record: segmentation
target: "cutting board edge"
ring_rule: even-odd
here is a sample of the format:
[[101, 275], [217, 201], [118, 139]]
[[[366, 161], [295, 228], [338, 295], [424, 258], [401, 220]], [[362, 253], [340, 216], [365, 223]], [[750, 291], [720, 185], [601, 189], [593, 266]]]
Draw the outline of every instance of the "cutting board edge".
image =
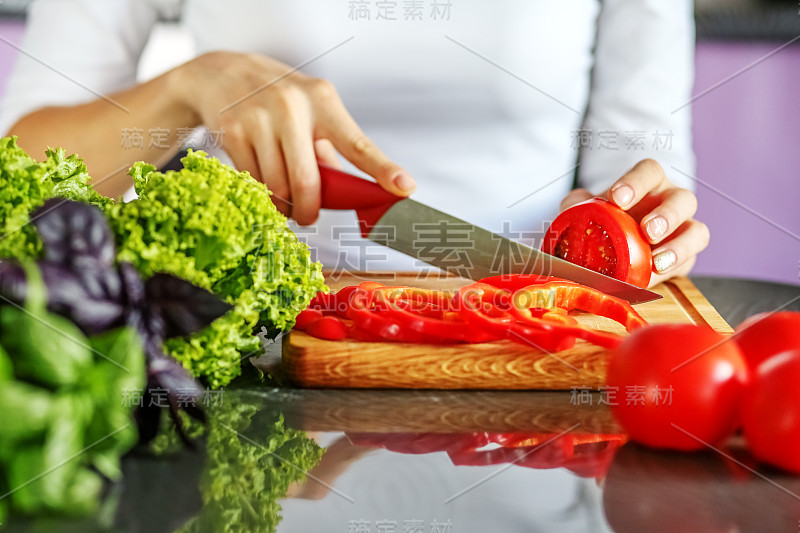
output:
[[[406, 347], [418, 352], [419, 345], [396, 343], [366, 343], [350, 341], [319, 341], [302, 332], [292, 332], [284, 337], [281, 366], [286, 377], [296, 386], [310, 388], [469, 390], [567, 390], [579, 388], [596, 389], [605, 385], [605, 370], [608, 361], [602, 349], [580, 352], [575, 366], [583, 368], [584, 364], [579, 357], [594, 357], [597, 367], [577, 380], [565, 376], [556, 377], [551, 373], [522, 376], [504, 371], [497, 372], [493, 375], [468, 375], [452, 380], [432, 381], [402, 374], [385, 378], [386, 367], [375, 366], [373, 359], [388, 350], [396, 352]], [[682, 277], [669, 280], [660, 287], [677, 301], [689, 321], [707, 325], [722, 334], [731, 335], [733, 330], [689, 278]], [[328, 349], [324, 366], [311, 359], [309, 345], [323, 343]], [[524, 360], [531, 360], [531, 351], [510, 341], [501, 341], [506, 349], [516, 345], [523, 354], [515, 356]], [[426, 365], [425, 360], [415, 356], [412, 360], [406, 359], [405, 364]], [[482, 345], [472, 345], [470, 349], [486, 350], [485, 346], [500, 346], [494, 342]], [[449, 356], [454, 356], [454, 346], [432, 348], [438, 350], [449, 350]], [[447, 281], [456, 282], [463, 278], [448, 276]], [[569, 355], [558, 353], [557, 359], [570, 359]], [[540, 354], [540, 359], [547, 359], [548, 354]], [[377, 279], [385, 280], [388, 276], [376, 276]], [[369, 278], [369, 273], [362, 273], [363, 278]], [[403, 278], [395, 274], [391, 279]], [[330, 348], [337, 348], [332, 354]]]
[[[578, 340], [580, 351], [568, 355], [539, 353], [523, 345], [508, 340], [470, 345], [469, 350], [481, 352], [462, 359], [464, 364], [475, 362], [475, 367], [460, 376], [447, 371], [435, 384], [431, 379], [408, 372], [392, 375], [390, 379], [381, 379], [381, 365], [368, 363], [371, 359], [377, 360], [388, 351], [409, 348], [418, 350], [421, 345], [396, 343], [332, 341], [341, 351], [334, 356], [328, 356], [325, 366], [320, 369], [318, 362], [311, 362], [307, 344], [318, 341], [304, 332], [293, 332], [284, 339], [282, 363], [283, 374], [296, 386], [311, 388], [396, 389], [443, 390], [569, 390], [573, 388], [586, 388], [595, 389], [604, 385], [606, 362], [602, 349]], [[452, 366], [458, 367], [458, 353], [464, 345], [443, 346], [430, 346], [432, 356], [414, 356], [411, 361], [406, 360], [407, 368], [433, 368], [443, 351], [454, 359]], [[581, 377], [577, 380], [569, 373], [558, 375], [559, 365], [567, 365], [577, 369]], [[580, 360], [593, 357], [597, 366], [589, 367]], [[353, 365], [351, 355], [357, 351], [356, 361]], [[500, 356], [491, 352], [501, 350]], [[543, 367], [553, 370], [548, 373]]]
[[[688, 277], [673, 278], [662, 283], [672, 295], [677, 300], [683, 303], [688, 315], [697, 323], [697, 319], [701, 319], [704, 323], [719, 333], [727, 335], [733, 334], [734, 330], [725, 320], [701, 292]], [[694, 313], [687, 312], [694, 309]]]

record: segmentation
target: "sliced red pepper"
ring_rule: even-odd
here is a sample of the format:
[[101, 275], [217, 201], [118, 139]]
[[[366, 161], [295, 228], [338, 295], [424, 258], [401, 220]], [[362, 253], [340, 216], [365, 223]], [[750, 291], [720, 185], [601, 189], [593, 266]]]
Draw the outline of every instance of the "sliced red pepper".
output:
[[536, 316], [531, 309], [552, 308], [559, 308], [567, 310], [581, 310], [611, 319], [623, 325], [628, 332], [647, 324], [628, 302], [583, 285], [555, 282], [538, 285], [533, 285], [516, 291], [512, 297], [513, 304], [510, 312], [518, 320], [528, 325], [560, 330], [597, 345], [609, 348], [617, 347], [624, 337], [615, 334], [568, 324], [557, 324], [553, 321]]
[[335, 314], [340, 317], [347, 318], [347, 309], [349, 305], [350, 296], [358, 286], [349, 286], [341, 289], [335, 293], [327, 293], [319, 292], [310, 302], [308, 308], [318, 310], [326, 314]]
[[[569, 281], [545, 276], [513, 275], [491, 277], [485, 279], [503, 287], [482, 283], [465, 286], [455, 295], [442, 291], [402, 286], [390, 287], [378, 282], [367, 282], [345, 288], [333, 294], [320, 293], [297, 319], [297, 328], [319, 337], [340, 339], [346, 336], [367, 341], [383, 340], [419, 343], [482, 342], [505, 338], [524, 343], [544, 351], [560, 351], [572, 347], [577, 337], [605, 347], [614, 347], [621, 342], [622, 336], [581, 327], [567, 312], [578, 308], [617, 321], [630, 331], [646, 323], [628, 303], [595, 290]], [[341, 318], [352, 320], [352, 325], [345, 324]], [[331, 319], [320, 323], [321, 315]], [[526, 282], [524, 287], [513, 289]]]
[[348, 328], [341, 318], [334, 316], [323, 316], [309, 324], [306, 328], [308, 334], [320, 339], [329, 340], [342, 340], [348, 336]]
[[556, 282], [574, 283], [564, 279], [552, 276], [547, 276], [528, 274], [501, 274], [480, 279], [478, 282], [483, 283], [514, 292], [519, 289], [532, 285], [558, 281]]
[[[444, 341], [477, 343], [495, 340], [501, 337], [473, 327], [463, 319], [462, 315], [453, 311], [454, 303], [452, 296], [442, 291], [403, 287], [399, 288], [378, 288], [373, 291], [374, 301], [381, 306], [384, 315], [405, 328]], [[423, 309], [414, 309], [420, 305]]]
[[576, 284], [555, 282], [540, 285], [530, 286], [515, 292], [512, 298], [513, 303], [512, 310], [539, 308], [560, 308], [568, 311], [581, 310], [611, 319], [621, 324], [629, 331], [648, 324], [628, 302], [592, 288]]
[[305, 331], [308, 326], [312, 323], [320, 319], [324, 316], [321, 310], [311, 308], [307, 308], [299, 313], [296, 318], [295, 321], [294, 329]]
[[402, 342], [423, 343], [436, 342], [436, 339], [415, 331], [404, 328], [396, 322], [383, 315], [380, 311], [374, 310], [372, 290], [359, 288], [351, 294], [350, 306], [348, 310], [348, 316], [355, 326], [385, 340]]
[[[500, 338], [510, 339], [530, 345], [535, 348], [549, 352], [560, 351], [574, 346], [575, 338], [568, 331], [542, 327], [538, 323], [535, 328], [520, 324], [506, 307], [511, 308], [509, 304], [511, 293], [507, 290], [480, 283], [476, 283], [461, 288], [456, 297], [456, 304], [465, 320], [474, 326]], [[543, 317], [542, 322], [546, 322], [547, 318]]]

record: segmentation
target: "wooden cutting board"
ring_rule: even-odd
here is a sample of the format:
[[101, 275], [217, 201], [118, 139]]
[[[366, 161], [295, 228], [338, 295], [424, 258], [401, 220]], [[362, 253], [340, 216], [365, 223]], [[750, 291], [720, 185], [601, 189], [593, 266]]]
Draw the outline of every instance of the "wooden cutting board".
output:
[[[534, 389], [567, 390], [578, 388], [596, 388], [604, 386], [608, 355], [607, 350], [580, 340], [571, 349], [549, 354], [536, 351], [525, 345], [511, 341], [498, 341], [480, 344], [436, 345], [384, 342], [327, 341], [314, 338], [296, 330], [283, 338], [282, 365], [283, 374], [296, 386], [318, 388], [480, 389]], [[730, 327], [688, 278], [675, 278], [654, 288], [664, 298], [636, 306], [637, 311], [650, 323], [691, 323], [707, 325], [724, 334], [733, 333]], [[462, 278], [440, 274], [426, 276], [413, 273], [340, 273], [335, 277], [329, 273], [327, 281], [332, 290], [367, 280], [380, 281], [387, 284], [449, 289], [454, 289], [471, 282]], [[624, 334], [624, 329], [614, 321], [584, 313], [575, 317], [582, 324], [607, 331]]]

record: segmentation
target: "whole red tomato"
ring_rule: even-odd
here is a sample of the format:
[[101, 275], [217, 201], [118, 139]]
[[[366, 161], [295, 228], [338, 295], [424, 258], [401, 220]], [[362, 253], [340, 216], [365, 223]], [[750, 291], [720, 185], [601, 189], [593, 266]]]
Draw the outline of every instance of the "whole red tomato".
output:
[[755, 372], [746, 394], [742, 412], [742, 424], [746, 440], [752, 454], [760, 460], [796, 473], [800, 473], [800, 403], [797, 396], [797, 388], [800, 381], [800, 349], [794, 349], [773, 356], [761, 364]]
[[734, 339], [742, 352], [749, 367], [754, 372], [761, 363], [782, 352], [793, 349], [800, 349], [800, 312], [787, 311], [770, 313], [763, 313], [750, 317], [737, 327]]
[[570, 207], [557, 216], [548, 229], [543, 240], [542, 251], [590, 269], [638, 286], [645, 287], [649, 284], [652, 268], [652, 258], [651, 247], [643, 235], [639, 224], [625, 211], [606, 200], [599, 198], [593, 198]]
[[610, 356], [607, 379], [609, 387], [616, 392], [616, 401], [611, 405], [614, 415], [633, 440], [652, 447], [685, 450], [703, 449], [705, 443], [714, 444], [729, 436], [737, 426], [742, 396], [748, 375], [747, 368], [736, 344], [709, 328], [690, 324], [660, 324], [639, 329], [629, 336]]

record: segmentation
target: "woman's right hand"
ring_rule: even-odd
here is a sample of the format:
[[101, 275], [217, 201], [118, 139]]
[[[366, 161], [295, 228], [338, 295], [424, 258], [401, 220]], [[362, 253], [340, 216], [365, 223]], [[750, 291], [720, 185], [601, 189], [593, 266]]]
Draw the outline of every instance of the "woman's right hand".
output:
[[392, 193], [405, 196], [413, 192], [416, 183], [401, 167], [389, 160], [362, 131], [347, 111], [332, 84], [328, 81], [309, 77], [277, 61], [260, 55], [229, 52], [212, 52], [200, 56], [174, 70], [170, 86], [179, 102], [194, 113], [198, 121], [214, 131], [222, 131], [223, 148], [240, 170], [247, 170], [273, 192], [272, 199], [280, 211], [302, 225], [312, 224], [317, 218], [320, 205], [320, 182], [318, 163], [339, 166], [337, 151], [361, 170], [375, 178], [379, 184]]

